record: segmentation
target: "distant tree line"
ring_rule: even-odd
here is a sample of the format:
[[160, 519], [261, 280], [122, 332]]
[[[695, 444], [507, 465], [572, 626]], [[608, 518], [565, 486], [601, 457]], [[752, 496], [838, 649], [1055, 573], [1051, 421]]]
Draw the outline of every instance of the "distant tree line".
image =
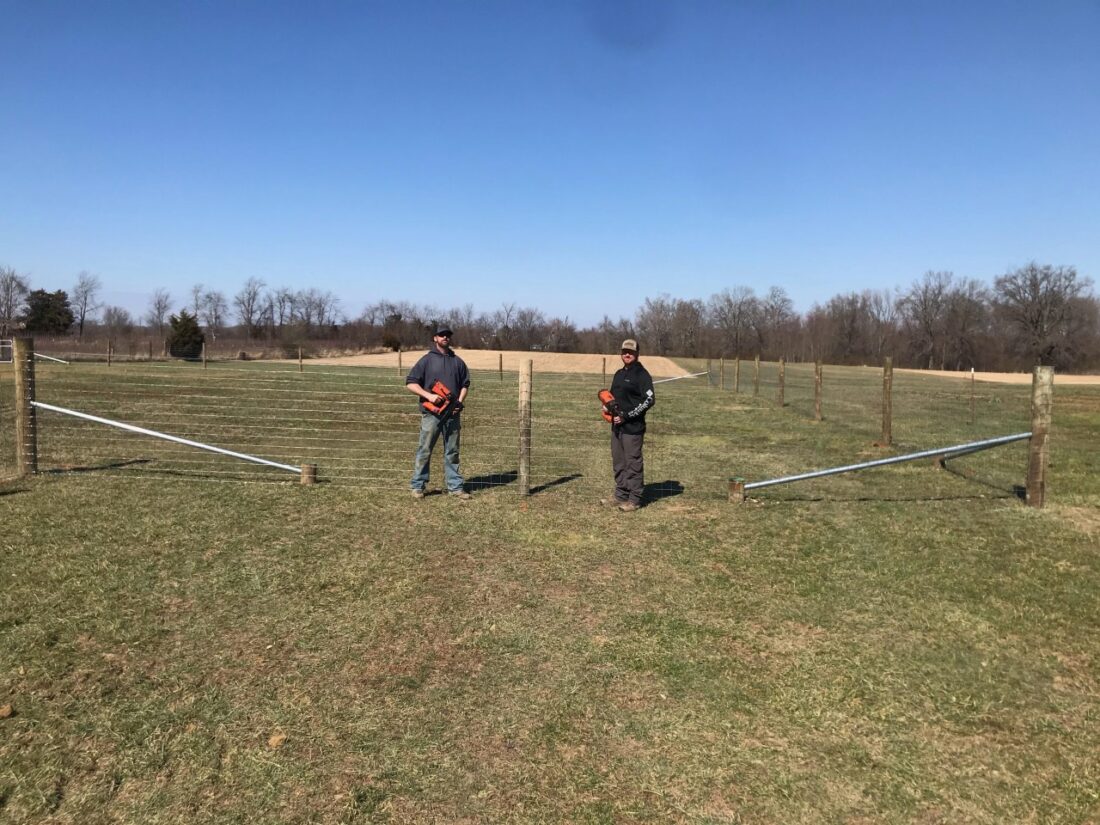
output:
[[28, 278], [9, 267], [0, 267], [0, 338], [22, 331], [81, 338], [90, 332], [121, 338], [147, 334], [162, 339], [184, 334], [190, 350], [206, 341], [289, 350], [322, 342], [352, 350], [415, 349], [426, 346], [433, 329], [445, 322], [456, 330], [456, 344], [465, 348], [578, 352], [614, 352], [623, 338], [637, 337], [645, 354], [694, 357], [761, 357], [846, 364], [878, 363], [889, 354], [898, 365], [942, 369], [1024, 369], [1043, 363], [1064, 370], [1100, 369], [1100, 301], [1092, 292], [1093, 283], [1072, 268], [1030, 263], [994, 279], [991, 285], [945, 272], [927, 272], [907, 288], [845, 293], [798, 314], [784, 289], [774, 286], [759, 293], [750, 286], [733, 286], [705, 299], [686, 299], [662, 295], [646, 298], [631, 318], [606, 316], [595, 326], [580, 328], [567, 318], [548, 317], [539, 309], [507, 303], [492, 311], [478, 311], [470, 304], [449, 308], [381, 300], [364, 308], [357, 318], [348, 317], [331, 291], [270, 288], [260, 279], [250, 278], [234, 296], [195, 284], [176, 314], [168, 290], [156, 290], [143, 317], [135, 320], [125, 308], [100, 304], [101, 283], [98, 276], [81, 271], [71, 291], [32, 289]]

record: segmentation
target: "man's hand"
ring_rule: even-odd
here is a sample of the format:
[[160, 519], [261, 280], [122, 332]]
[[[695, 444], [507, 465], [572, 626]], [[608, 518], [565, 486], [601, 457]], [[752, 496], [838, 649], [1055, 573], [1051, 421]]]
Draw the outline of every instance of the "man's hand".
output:
[[623, 422], [623, 418], [620, 414], [612, 417], [612, 423], [616, 425], [621, 425]]
[[464, 408], [464, 403], [461, 401], [455, 401], [452, 407], [453, 414], [457, 414], [461, 412]]
[[439, 405], [443, 401], [443, 397], [441, 395], [433, 393], [428, 393], [425, 399], [428, 403], [435, 405]]

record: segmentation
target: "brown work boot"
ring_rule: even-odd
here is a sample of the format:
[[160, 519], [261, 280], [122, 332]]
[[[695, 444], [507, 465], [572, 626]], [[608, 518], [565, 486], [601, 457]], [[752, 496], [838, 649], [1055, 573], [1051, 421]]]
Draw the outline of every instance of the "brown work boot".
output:
[[418, 499], [419, 500], [425, 498], [425, 491], [422, 489], [414, 489], [411, 491], [414, 499]]
[[632, 512], [640, 509], [640, 505], [631, 501], [627, 501], [619, 504], [618, 509], [623, 512]]
[[472, 498], [471, 494], [465, 491], [460, 489], [461, 490], [450, 491], [449, 495], [455, 498], [463, 501], [468, 500]]
[[623, 503], [623, 500], [613, 497], [608, 497], [606, 498], [602, 498], [598, 501], [600, 505], [606, 507], [617, 507]]

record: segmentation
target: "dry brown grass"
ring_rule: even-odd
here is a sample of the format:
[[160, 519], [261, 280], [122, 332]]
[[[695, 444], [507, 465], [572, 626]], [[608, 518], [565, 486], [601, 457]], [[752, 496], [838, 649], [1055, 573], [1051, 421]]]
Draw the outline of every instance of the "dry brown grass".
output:
[[[455, 350], [472, 370], [493, 370], [499, 368], [503, 357], [503, 370], [517, 372], [524, 360], [531, 359], [536, 372], [601, 374], [605, 367], [609, 375], [622, 366], [618, 354], [611, 355], [525, 351], [470, 350], [459, 348]], [[398, 367], [398, 353], [384, 353], [311, 359], [310, 363], [323, 363], [339, 366]], [[641, 361], [654, 377], [675, 377], [689, 374], [686, 370], [668, 358], [642, 355]], [[422, 355], [421, 350], [400, 353], [401, 365], [408, 368]]]

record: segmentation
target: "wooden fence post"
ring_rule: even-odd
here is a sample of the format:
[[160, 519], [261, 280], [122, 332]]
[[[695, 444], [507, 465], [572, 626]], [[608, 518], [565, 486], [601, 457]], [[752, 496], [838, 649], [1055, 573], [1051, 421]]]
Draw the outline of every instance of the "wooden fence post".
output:
[[707, 369], [707, 386], [710, 387], [714, 386], [712, 378], [712, 359], [708, 358], [706, 363]]
[[758, 353], [755, 357], [754, 366], [753, 389], [753, 396], [759, 396], [760, 372], [760, 356]]
[[532, 433], [532, 383], [533, 363], [531, 359], [527, 359], [522, 362], [519, 374], [519, 465], [518, 478], [520, 495], [524, 497], [528, 496], [530, 492], [531, 441]]
[[298, 348], [298, 357], [299, 371], [300, 373], [304, 372], [303, 355], [303, 350], [300, 345]]
[[1052, 367], [1037, 366], [1033, 375], [1031, 437], [1029, 443], [1029, 461], [1026, 490], [1026, 502], [1029, 506], [1039, 508], [1045, 506], [1046, 474], [1049, 458], [1049, 432], [1051, 424], [1053, 397], [1053, 383], [1054, 371]]
[[823, 421], [822, 408], [823, 370], [823, 363], [819, 360], [815, 362], [815, 391], [814, 416], [816, 421]]
[[108, 337], [107, 346], [107, 365], [109, 368], [112, 364], [112, 352], [113, 348], [112, 344], [112, 340]]
[[37, 442], [36, 409], [33, 404], [35, 396], [34, 338], [14, 338], [13, 345], [13, 365], [15, 373], [15, 432], [17, 473], [21, 478], [37, 473]]
[[737, 394], [739, 393], [741, 366], [741, 360], [738, 353], [735, 360], [734, 383], [734, 393]]
[[201, 354], [203, 367], [204, 371], [207, 367], [207, 354], [206, 343], [204, 339], [201, 348]]
[[498, 365], [499, 379], [502, 384], [503, 382], [503, 354], [502, 352], [498, 354]]
[[778, 384], [777, 397], [778, 405], [782, 408], [785, 404], [785, 358], [780, 357], [778, 364]]
[[970, 423], [972, 426], [975, 422], [975, 410], [976, 406], [975, 389], [975, 372], [974, 367], [972, 367], [970, 377], [970, 403], [969, 407], [970, 417]]
[[153, 359], [153, 348], [151, 339], [147, 341], [148, 358], [146, 359], [151, 362]]
[[602, 383], [606, 386], [607, 382], [607, 370], [606, 357], [602, 357], [602, 371], [603, 379]]
[[745, 491], [744, 487], [745, 483], [744, 478], [729, 478], [728, 491], [729, 501], [733, 503], [741, 503], [745, 501]]
[[300, 481], [301, 485], [310, 486], [315, 484], [317, 479], [317, 464], [301, 464], [301, 472]]
[[892, 445], [892, 382], [893, 376], [892, 357], [885, 357], [883, 367], [883, 389], [882, 412], [882, 431], [879, 445], [884, 447]]
[[719, 389], [725, 391], [725, 360], [724, 356], [720, 358], [719, 379]]

